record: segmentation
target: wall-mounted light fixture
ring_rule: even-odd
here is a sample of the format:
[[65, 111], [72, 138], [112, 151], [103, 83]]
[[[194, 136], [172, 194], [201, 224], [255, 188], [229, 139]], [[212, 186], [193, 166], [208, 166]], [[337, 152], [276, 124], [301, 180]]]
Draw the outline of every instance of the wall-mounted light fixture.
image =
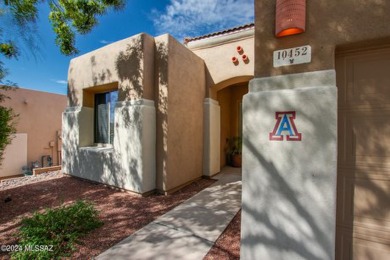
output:
[[281, 37], [290, 35], [299, 34], [305, 32], [306, 16], [306, 0], [276, 0], [276, 12], [275, 29], [275, 33], [276, 37]]

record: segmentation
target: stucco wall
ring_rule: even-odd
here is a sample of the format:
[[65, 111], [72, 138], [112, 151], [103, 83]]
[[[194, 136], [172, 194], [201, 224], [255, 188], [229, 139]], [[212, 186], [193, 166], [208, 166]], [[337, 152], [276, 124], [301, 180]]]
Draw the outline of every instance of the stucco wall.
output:
[[[139, 34], [134, 36], [111, 44], [71, 60], [68, 75], [69, 89], [68, 93], [69, 97], [69, 106], [88, 106], [87, 100], [83, 100], [84, 96], [83, 90], [96, 86], [101, 86], [117, 82], [119, 91], [119, 101], [135, 100], [141, 98], [150, 99], [154, 99], [154, 39], [150, 36], [146, 34]], [[96, 89], [96, 92], [104, 92], [105, 88]], [[105, 87], [110, 89], [110, 86]]]
[[[255, 47], [256, 51], [255, 68], [255, 77], [262, 77], [292, 73], [334, 69], [334, 55], [336, 47], [343, 48], [348, 48], [354, 46], [367, 46], [390, 43], [390, 2], [388, 1], [366, 0], [348, 0], [340, 1], [336, 0], [322, 1], [306, 1], [306, 32], [299, 35], [277, 38], [274, 36], [275, 26], [275, 9], [276, 1], [255, 0]], [[306, 45], [308, 44], [312, 46], [312, 63], [306, 64], [273, 68], [273, 51], [283, 49]]]
[[[244, 123], [243, 132], [243, 162], [242, 175], [243, 180], [241, 240], [241, 259], [334, 259], [335, 239], [337, 133], [337, 89], [335, 85], [335, 70], [328, 71], [312, 72], [255, 79], [250, 82], [250, 92], [244, 97], [243, 106]], [[294, 113], [295, 120], [290, 119], [288, 124], [281, 123], [276, 120], [277, 113], [290, 113]], [[270, 139], [276, 129], [280, 130], [282, 139]], [[288, 132], [280, 129], [288, 125], [295, 129]], [[296, 137], [295, 141], [288, 141], [288, 135]]]
[[[188, 48], [204, 60], [206, 67], [206, 72], [207, 86], [206, 93], [207, 97], [216, 98], [217, 91], [224, 87], [248, 80], [252, 78], [254, 74], [254, 63], [255, 59], [254, 54], [254, 29], [251, 28], [244, 31], [239, 31], [232, 34], [218, 36], [195, 41], [188, 44]], [[236, 57], [239, 61], [236, 63], [232, 63], [232, 57]], [[248, 57], [248, 61], [243, 61], [242, 56], [245, 55]], [[241, 46], [242, 50], [241, 52], [236, 51], [238, 46]], [[217, 85], [221, 85], [221, 87], [213, 87]], [[241, 79], [245, 76], [245, 80]]]
[[23, 133], [18, 133], [14, 135], [14, 136], [10, 144], [7, 145], [4, 151], [4, 155], [0, 167], [0, 178], [18, 175], [22, 173], [22, 167], [27, 165], [27, 134]]
[[[64, 154], [63, 171], [69, 174], [139, 193], [145, 193], [155, 189], [156, 185], [156, 171], [155, 167], [156, 147], [156, 114], [154, 102], [154, 38], [145, 34], [139, 34], [78, 57], [72, 60], [70, 64], [68, 77], [69, 85], [68, 95], [69, 101], [68, 107], [63, 114], [63, 131], [64, 141], [63, 146]], [[114, 120], [114, 138], [113, 143], [100, 146], [94, 145], [94, 97], [96, 93], [102, 93], [118, 89], [118, 101], [115, 105]]]
[[240, 119], [240, 103], [242, 103], [243, 96], [247, 93], [248, 93], [248, 86], [245, 82], [245, 84], [234, 86], [232, 86], [231, 90], [232, 94], [231, 103], [231, 112], [232, 116], [231, 133], [235, 136], [239, 136], [242, 129], [240, 131], [240, 127], [239, 123]]
[[[59, 165], [59, 160], [58, 155], [61, 148], [61, 141], [58, 137], [58, 133], [61, 129], [61, 115], [66, 106], [67, 100], [66, 96], [57, 94], [19, 88], [14, 91], [8, 91], [4, 93], [12, 99], [6, 99], [2, 104], [7, 107], [12, 107], [17, 115], [18, 115], [16, 127], [17, 133], [27, 133], [27, 163], [31, 163], [33, 161], [39, 161], [41, 164], [41, 156], [50, 155], [53, 159], [53, 164]], [[22, 171], [15, 173], [19, 175]]]
[[82, 146], [83, 131], [86, 117], [93, 112], [93, 108], [83, 107], [73, 107], [67, 108], [63, 114], [63, 132], [64, 140], [63, 171], [68, 174], [132, 191], [141, 194], [155, 189], [155, 110], [153, 101], [143, 100], [118, 102], [115, 109], [115, 125], [114, 144], [106, 147]]
[[197, 56], [169, 35], [163, 35], [156, 38], [156, 85], [158, 85], [158, 91], [156, 91], [157, 113], [157, 188], [163, 191], [168, 191], [197, 178], [202, 175], [203, 137], [203, 103], [205, 96], [205, 77], [204, 62]]
[[[389, 11], [390, 5], [388, 1], [367, 0], [323, 1], [306, 1], [306, 33], [279, 38], [275, 38], [275, 9], [276, 1], [256, 0], [255, 5], [256, 28], [255, 37], [255, 79], [251, 81], [249, 94], [244, 98], [243, 197], [243, 205], [241, 237], [241, 259], [277, 258], [282, 259], [335, 259], [335, 236], [336, 222], [335, 218], [337, 161], [337, 95], [335, 65], [335, 51], [356, 48], [372, 48], [390, 43]], [[290, 111], [296, 113], [296, 128], [301, 128], [302, 138], [299, 142], [275, 142], [268, 136], [275, 124], [274, 113]], [[311, 45], [311, 63], [273, 68], [273, 51], [297, 46]], [[350, 252], [355, 251], [354, 246], [345, 249]]]

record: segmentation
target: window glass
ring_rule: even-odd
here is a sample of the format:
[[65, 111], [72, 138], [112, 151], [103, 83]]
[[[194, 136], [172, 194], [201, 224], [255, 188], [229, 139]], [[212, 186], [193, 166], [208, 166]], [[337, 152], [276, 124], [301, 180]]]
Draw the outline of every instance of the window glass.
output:
[[118, 91], [113, 91], [111, 92], [101, 93], [95, 94], [95, 143], [111, 144], [113, 143], [114, 133], [115, 111], [115, 105], [118, 99]]

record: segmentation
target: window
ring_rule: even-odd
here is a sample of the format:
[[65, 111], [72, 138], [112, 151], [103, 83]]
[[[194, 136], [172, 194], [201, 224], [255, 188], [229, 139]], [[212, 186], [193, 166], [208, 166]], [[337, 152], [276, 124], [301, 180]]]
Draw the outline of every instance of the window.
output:
[[114, 136], [114, 126], [115, 104], [118, 99], [118, 90], [114, 91], [95, 94], [94, 113], [95, 117], [94, 119], [95, 123], [94, 134], [94, 142], [98, 144], [112, 144]]

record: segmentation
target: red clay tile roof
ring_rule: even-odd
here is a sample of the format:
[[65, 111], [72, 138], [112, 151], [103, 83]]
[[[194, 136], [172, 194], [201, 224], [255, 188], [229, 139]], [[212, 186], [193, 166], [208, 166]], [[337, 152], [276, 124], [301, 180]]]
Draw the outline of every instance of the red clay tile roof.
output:
[[234, 32], [239, 31], [250, 28], [254, 27], [255, 25], [254, 23], [251, 23], [247, 24], [232, 28], [221, 31], [208, 34], [201, 36], [190, 38], [191, 37], [184, 38], [184, 42], [185, 44], [190, 42], [207, 38], [210, 38], [215, 36], [222, 35]]

